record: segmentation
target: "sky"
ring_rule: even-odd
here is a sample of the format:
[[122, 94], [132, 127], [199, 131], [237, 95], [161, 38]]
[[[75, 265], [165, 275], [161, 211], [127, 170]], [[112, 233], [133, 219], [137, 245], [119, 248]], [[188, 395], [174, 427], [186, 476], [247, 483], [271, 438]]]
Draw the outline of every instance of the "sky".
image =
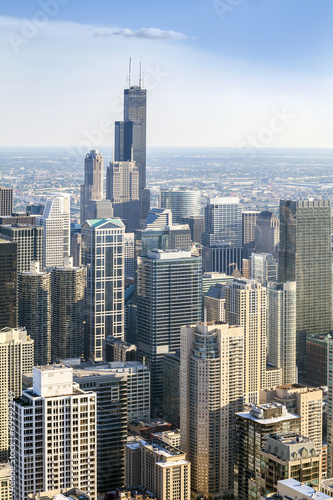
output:
[[128, 59], [132, 58], [132, 84], [138, 83], [139, 63], [141, 57], [148, 102], [147, 146], [229, 146], [245, 149], [271, 147], [333, 147], [333, 29], [333, 2], [329, 0], [172, 0], [165, 2], [154, 0], [94, 0], [14, 0], [0, 3], [0, 53], [2, 74], [0, 80], [0, 146], [73, 146], [83, 151], [101, 146], [113, 146], [113, 122], [122, 118], [123, 89], [128, 85]]

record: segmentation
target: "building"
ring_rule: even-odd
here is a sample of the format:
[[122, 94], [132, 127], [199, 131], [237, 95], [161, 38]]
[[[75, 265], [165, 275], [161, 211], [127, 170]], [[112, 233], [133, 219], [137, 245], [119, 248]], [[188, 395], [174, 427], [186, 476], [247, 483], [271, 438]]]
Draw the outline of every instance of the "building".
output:
[[225, 285], [221, 284], [217, 284], [210, 287], [210, 288], [204, 297], [204, 308], [207, 312], [207, 322], [225, 322], [226, 317], [225, 310]]
[[65, 258], [64, 266], [53, 268], [51, 275], [52, 303], [52, 314], [51, 355], [52, 361], [58, 361], [63, 358], [84, 357], [84, 334], [85, 312], [85, 278], [86, 270], [82, 267], [73, 267], [73, 258]]
[[[191, 239], [190, 230], [187, 224], [180, 225], [176, 224], [170, 224], [172, 225], [160, 227], [162, 228], [147, 225], [146, 229], [139, 230], [135, 231], [135, 235], [134, 239], [135, 243], [135, 253], [136, 257], [140, 256], [147, 257], [149, 251], [156, 249], [163, 250], [191, 250]], [[167, 214], [167, 220], [171, 220]], [[150, 213], [147, 220], [149, 219], [151, 212]]]
[[325, 479], [321, 481], [320, 486], [320, 490], [323, 494], [324, 493], [330, 497], [333, 497], [333, 479], [331, 478], [327, 479]]
[[246, 279], [250, 279], [251, 277], [251, 259], [242, 259], [242, 276]]
[[223, 242], [229, 244], [233, 247], [237, 247], [241, 248], [242, 244], [242, 214], [241, 207], [239, 203], [239, 198], [233, 197], [220, 197], [216, 198], [208, 198], [206, 207], [205, 208], [205, 232], [202, 236], [202, 245], [209, 247], [214, 244]]
[[186, 224], [174, 224], [169, 227], [169, 231], [170, 237], [169, 241], [170, 243], [170, 249], [187, 250], [191, 250], [192, 243], [191, 240], [191, 234], [189, 226]]
[[47, 201], [42, 217], [39, 219], [39, 223], [43, 230], [43, 267], [47, 269], [53, 267], [64, 265], [64, 259], [70, 255], [70, 196], [66, 194], [63, 194]]
[[226, 286], [226, 321], [231, 325], [241, 325], [244, 329], [244, 365], [245, 369], [244, 374], [244, 392], [245, 402], [257, 403], [260, 389], [266, 387], [266, 313], [267, 307], [266, 288], [253, 280], [235, 279], [232, 283]]
[[267, 289], [268, 306], [267, 315], [267, 338], [268, 344], [267, 361], [276, 367], [282, 369], [282, 384], [291, 384], [295, 383], [297, 378], [296, 369], [296, 282], [290, 282], [288, 283], [269, 283]]
[[255, 244], [255, 233], [257, 218], [260, 213], [259, 211], [242, 211], [242, 237], [243, 257], [247, 259], [250, 257], [252, 252], [254, 252]]
[[103, 340], [103, 357], [105, 361], [111, 362], [118, 361], [123, 362], [132, 361], [136, 361], [136, 355], [137, 349], [136, 345], [126, 342], [120, 339], [109, 336]]
[[281, 500], [296, 500], [300, 499], [305, 500], [327, 500], [332, 498], [324, 493], [318, 491], [310, 486], [304, 485], [299, 481], [295, 479], [286, 479], [278, 482], [278, 491], [277, 496], [271, 497]]
[[192, 242], [199, 244], [201, 244], [201, 236], [205, 229], [204, 220], [204, 216], [202, 215], [192, 215], [182, 219], [183, 224], [188, 224], [189, 227], [191, 232], [191, 236]]
[[59, 365], [50, 365], [33, 368], [33, 388], [23, 391], [22, 396], [14, 400], [12, 405], [13, 443], [12, 453], [14, 454], [13, 466], [14, 474], [14, 486], [13, 497], [17, 500], [27, 500], [28, 494], [43, 491], [61, 489], [78, 488], [88, 494], [92, 500], [97, 499], [96, 476], [96, 394], [90, 390], [85, 392], [73, 383], [73, 376], [72, 369]]
[[22, 374], [28, 371], [31, 372], [34, 362], [34, 343], [27, 334], [26, 329], [12, 329], [7, 327], [0, 330], [0, 426], [0, 461], [4, 460], [8, 460], [10, 439], [9, 432], [9, 401], [20, 396], [22, 392]]
[[225, 242], [218, 243], [214, 243], [209, 247], [204, 246], [202, 249], [202, 267], [204, 273], [226, 273], [230, 275], [235, 271], [241, 269], [242, 265], [242, 248], [233, 246], [231, 243]]
[[264, 448], [267, 438], [273, 434], [283, 431], [291, 431], [299, 434], [300, 421], [300, 417], [288, 412], [285, 406], [277, 404], [266, 404], [268, 405], [253, 406], [249, 411], [241, 412], [236, 414], [235, 459], [235, 465], [234, 472], [235, 476], [234, 485], [234, 497], [238, 500], [248, 500], [251, 496], [249, 493], [250, 481], [256, 479], [256, 475], [260, 473], [261, 450]]
[[170, 251], [154, 250], [149, 252], [147, 257], [138, 257], [137, 280], [137, 357], [139, 361], [145, 360], [151, 371], [151, 398], [152, 408], [157, 411], [162, 409], [163, 384], [162, 377], [162, 371], [163, 355], [180, 348], [180, 328], [183, 324], [194, 323], [200, 320], [201, 314], [201, 259], [197, 257], [192, 257], [189, 251]]
[[0, 234], [3, 239], [17, 243], [17, 272], [20, 273], [30, 271], [31, 262], [35, 261], [39, 262], [41, 267], [43, 264], [43, 228], [25, 224], [15, 224], [17, 225], [8, 226], [4, 225], [0, 226]]
[[179, 381], [180, 371], [180, 350], [167, 353], [163, 355], [163, 366], [162, 370], [163, 378], [163, 392], [162, 415], [167, 421], [178, 427], [180, 423], [180, 385]]
[[177, 430], [167, 431], [165, 431], [158, 433], [153, 434], [153, 438], [159, 439], [165, 443], [173, 447], [173, 448], [177, 448], [180, 449], [180, 432], [178, 428]]
[[9, 242], [0, 238], [0, 329], [7, 327], [15, 328], [17, 324], [17, 244], [14, 242]]
[[85, 220], [95, 218], [95, 215], [91, 213], [92, 205], [89, 204], [90, 201], [102, 200], [103, 196], [103, 158], [101, 154], [99, 154], [97, 150], [91, 150], [89, 154], [86, 155], [84, 169], [84, 184], [80, 186], [80, 220], [82, 225], [85, 221]]
[[176, 448], [174, 448], [159, 440], [148, 440], [126, 445], [125, 450], [125, 485], [128, 487], [137, 486], [141, 486], [156, 495], [157, 500], [190, 500], [191, 463], [185, 459], [185, 453]]
[[174, 224], [183, 222], [183, 219], [192, 216], [201, 216], [202, 212], [201, 199], [201, 190], [190, 190], [186, 188], [174, 188], [172, 189], [161, 189], [160, 193], [159, 204], [160, 208], [169, 209], [171, 210]]
[[69, 497], [69, 500], [91, 500], [90, 496], [85, 493], [77, 488], [71, 488], [69, 491], [58, 490], [29, 494], [28, 500], [65, 500]]
[[173, 218], [172, 213], [170, 209], [162, 208], [152, 208], [149, 212], [146, 220], [143, 226], [143, 229], [163, 229], [167, 226], [171, 226], [173, 222]]
[[81, 239], [82, 241], [81, 232], [81, 226], [78, 227], [80, 228], [77, 228], [71, 229], [71, 255], [73, 258], [73, 263], [74, 267], [79, 267], [81, 266], [82, 258], [82, 246]]
[[13, 211], [13, 190], [12, 188], [8, 188], [4, 186], [0, 186], [0, 216], [11, 216]]
[[315, 335], [307, 336], [306, 341], [306, 382], [317, 387], [322, 386], [326, 386], [328, 383], [327, 371], [328, 367], [327, 359], [328, 359], [328, 341], [333, 338], [331, 333], [324, 335]]
[[333, 371], [331, 367], [333, 366], [333, 338], [329, 337], [327, 347], [327, 383], [328, 393], [327, 426], [327, 469], [328, 477], [333, 477]]
[[255, 244], [254, 253], [271, 253], [277, 259], [277, 250], [280, 239], [280, 221], [278, 217], [273, 213], [269, 211], [264, 211], [257, 215], [255, 233]]
[[39, 262], [32, 262], [30, 272], [22, 273], [18, 275], [18, 326], [26, 328], [30, 336], [34, 341], [34, 359], [35, 365], [45, 365], [51, 362], [51, 273], [39, 270]]
[[0, 500], [10, 500], [12, 499], [11, 488], [11, 467], [9, 463], [4, 462], [0, 461]]
[[82, 227], [82, 263], [87, 266], [86, 295], [85, 355], [85, 359], [98, 360], [103, 360], [103, 340], [110, 335], [117, 338], [123, 339], [124, 333], [124, 257], [123, 253], [124, 225], [120, 219], [98, 219], [86, 221]]
[[233, 493], [233, 477], [235, 438], [235, 413], [243, 409], [244, 347], [244, 335], [242, 327], [231, 327], [227, 324], [209, 324], [201, 323], [193, 326], [182, 326], [181, 331], [180, 390], [180, 418], [181, 446], [191, 464], [191, 489], [193, 498], [221, 498], [225, 495]]
[[125, 275], [125, 279], [130, 278], [134, 279], [135, 273], [135, 246], [134, 233], [128, 232], [124, 234], [124, 259]]
[[331, 236], [332, 218], [331, 200], [304, 200], [300, 201], [280, 200], [280, 236], [279, 259], [279, 282], [296, 281], [296, 343], [297, 347], [296, 354], [296, 360], [301, 380], [305, 378], [306, 362], [306, 335], [325, 334], [330, 332], [332, 328], [332, 240]]
[[250, 261], [251, 263], [251, 279], [255, 279], [261, 283], [265, 286], [270, 282], [276, 282], [278, 275], [278, 264], [277, 259], [274, 259], [272, 254], [268, 254], [260, 253], [262, 254], [252, 253]]

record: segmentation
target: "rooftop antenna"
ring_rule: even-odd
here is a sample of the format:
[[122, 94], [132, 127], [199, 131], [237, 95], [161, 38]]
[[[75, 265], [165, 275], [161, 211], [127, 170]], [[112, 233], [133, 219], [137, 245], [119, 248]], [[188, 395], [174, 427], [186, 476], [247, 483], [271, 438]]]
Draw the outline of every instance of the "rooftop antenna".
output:
[[131, 161], [133, 164], [134, 158], [133, 143], [131, 146]]
[[204, 334], [207, 335], [207, 309], [205, 306], [204, 311]]
[[130, 55], [129, 62], [129, 68], [128, 81], [129, 89], [131, 86], [131, 76], [132, 68], [131, 57]]
[[141, 90], [143, 81], [142, 76], [142, 66], [141, 53], [140, 55], [140, 63], [139, 78], [139, 87]]

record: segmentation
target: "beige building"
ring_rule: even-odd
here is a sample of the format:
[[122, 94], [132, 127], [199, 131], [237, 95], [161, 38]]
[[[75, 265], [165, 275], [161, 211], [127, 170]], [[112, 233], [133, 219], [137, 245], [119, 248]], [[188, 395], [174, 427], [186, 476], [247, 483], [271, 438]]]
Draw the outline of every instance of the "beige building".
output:
[[322, 480], [320, 486], [320, 491], [324, 493], [330, 497], [333, 497], [333, 478], [327, 478], [329, 479]]
[[207, 311], [207, 321], [218, 322], [225, 322], [225, 286], [222, 284], [217, 284], [214, 286], [210, 287], [207, 293], [204, 297], [204, 307]]
[[31, 371], [34, 363], [34, 341], [31, 340], [25, 329], [19, 329], [3, 328], [0, 332], [0, 460], [7, 460], [9, 456], [9, 434], [8, 430], [9, 426], [8, 420], [9, 410], [9, 400], [20, 396], [22, 392], [22, 374]]
[[12, 500], [11, 485], [11, 468], [9, 463], [4, 462], [0, 462], [0, 500]]
[[231, 325], [241, 325], [244, 329], [244, 354], [245, 360], [244, 365], [245, 369], [244, 376], [244, 394], [245, 402], [258, 403], [259, 394], [259, 390], [266, 387], [266, 288], [259, 283], [253, 280], [235, 279], [231, 284], [226, 287], [226, 321]]
[[243, 345], [244, 339], [242, 327], [225, 324], [200, 323], [196, 325], [181, 327], [180, 388], [180, 417], [181, 447], [186, 453], [191, 463], [192, 471], [191, 487], [193, 498], [205, 497], [210, 499], [219, 498], [225, 494], [231, 494], [233, 487], [233, 478], [235, 423], [235, 413], [242, 410], [243, 404], [243, 384], [244, 356]]
[[190, 484], [191, 466], [190, 462], [186, 460], [185, 453], [159, 440], [154, 440], [142, 441], [125, 445], [125, 486], [129, 488], [141, 486], [155, 495], [158, 500], [190, 500]]

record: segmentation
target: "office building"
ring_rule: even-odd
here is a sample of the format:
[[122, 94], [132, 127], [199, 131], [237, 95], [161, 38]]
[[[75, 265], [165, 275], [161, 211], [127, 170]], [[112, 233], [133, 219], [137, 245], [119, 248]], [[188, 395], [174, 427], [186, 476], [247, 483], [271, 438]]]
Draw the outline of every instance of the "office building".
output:
[[172, 213], [170, 209], [160, 208], [152, 208], [149, 212], [146, 220], [142, 227], [144, 229], [163, 229], [167, 226], [171, 226], [173, 222], [173, 218]]
[[[9, 216], [0, 216], [0, 224], [3, 225], [7, 225], [11, 226], [17, 224], [23, 224], [36, 225], [36, 219], [37, 219], [35, 215], [30, 215], [29, 212], [16, 212], [18, 213], [13, 213]], [[42, 215], [42, 212], [41, 214], [38, 215]]]
[[99, 154], [97, 150], [91, 150], [89, 154], [87, 154], [85, 158], [84, 175], [84, 184], [80, 186], [80, 220], [82, 225], [85, 221], [85, 220], [95, 218], [95, 215], [91, 213], [91, 208], [94, 206], [89, 204], [90, 201], [102, 200], [103, 196], [103, 158], [101, 154]]
[[134, 279], [135, 273], [135, 246], [134, 233], [128, 232], [124, 234], [124, 260], [125, 278], [130, 278]]
[[191, 190], [184, 188], [175, 188], [173, 189], [161, 189], [159, 203], [160, 208], [170, 209], [172, 213], [174, 223], [179, 223], [183, 222], [183, 219], [192, 216], [201, 216], [202, 212], [201, 199], [201, 190]]
[[314, 488], [310, 486], [303, 484], [299, 481], [295, 479], [290, 478], [282, 481], [278, 481], [277, 494], [272, 496], [271, 499], [282, 500], [296, 500], [300, 499], [305, 500], [329, 500], [331, 497], [325, 494], [326, 493], [319, 492]]
[[138, 257], [137, 278], [137, 343], [138, 347], [137, 356], [141, 362], [144, 358], [151, 371], [151, 399], [152, 407], [155, 411], [162, 409], [162, 398], [163, 392], [162, 369], [163, 355], [180, 348], [180, 327], [185, 324], [193, 324], [200, 320], [201, 314], [201, 259], [197, 257], [192, 257], [190, 251], [170, 251], [154, 250], [149, 252], [147, 257]]
[[219, 284], [214, 285], [210, 287], [210, 288], [204, 297], [204, 308], [207, 312], [207, 321], [218, 322], [225, 322], [226, 318], [225, 309], [225, 285]]
[[268, 344], [267, 361], [276, 367], [282, 369], [282, 384], [292, 384], [296, 382], [297, 375], [296, 372], [296, 282], [290, 282], [288, 283], [272, 283], [268, 284], [267, 291], [268, 306], [267, 313], [267, 338]]
[[103, 340], [103, 356], [104, 360], [110, 362], [119, 361], [123, 362], [132, 361], [136, 361], [136, 355], [137, 349], [136, 345], [126, 342], [118, 338], [116, 338], [109, 336]]
[[111, 162], [107, 169], [106, 184], [106, 198], [112, 202], [113, 210], [113, 216], [121, 218], [126, 227], [126, 231], [130, 233], [137, 229], [139, 229], [140, 225], [139, 181], [139, 170], [135, 163], [128, 161], [124, 161], [122, 162]]
[[219, 197], [215, 198], [208, 198], [206, 207], [205, 208], [205, 231], [202, 237], [202, 244], [208, 248], [214, 244], [223, 242], [228, 244], [232, 247], [242, 248], [242, 214], [241, 207], [239, 203], [239, 198], [233, 197]]
[[153, 227], [148, 224], [146, 229], [137, 230], [134, 237], [135, 243], [135, 253], [136, 257], [140, 256], [147, 257], [149, 251], [156, 249], [165, 250], [191, 250], [191, 239], [190, 230], [187, 224], [180, 225], [174, 224], [168, 226], [164, 226], [161, 223], [161, 227]]
[[98, 360], [103, 360], [103, 339], [110, 335], [117, 338], [123, 339], [124, 333], [124, 258], [123, 254], [124, 226], [120, 219], [99, 219], [86, 221], [82, 227], [82, 264], [87, 266], [86, 293], [85, 354], [85, 359]]
[[65, 259], [64, 267], [57, 267], [52, 270], [51, 277], [52, 299], [52, 324], [51, 347], [51, 355], [52, 361], [58, 361], [63, 358], [68, 358], [83, 357], [84, 353], [84, 333], [85, 311], [85, 268], [81, 267], [73, 267], [73, 262], [72, 257]]
[[235, 458], [234, 477], [234, 497], [238, 500], [247, 500], [252, 497], [248, 489], [251, 489], [251, 479], [255, 481], [256, 475], [260, 473], [260, 469], [261, 451], [264, 447], [268, 437], [275, 433], [291, 431], [299, 434], [300, 422], [301, 418], [297, 415], [288, 412], [285, 406], [277, 404], [271, 404], [267, 405], [252, 406], [249, 411], [241, 412], [236, 414]]
[[275, 259], [277, 257], [277, 252], [278, 246], [280, 239], [280, 221], [278, 217], [273, 213], [269, 211], [263, 211], [257, 215], [255, 233], [255, 242], [254, 253], [271, 253]]
[[278, 264], [277, 259], [273, 258], [272, 254], [260, 254], [252, 253], [250, 261], [251, 263], [251, 279], [255, 279], [261, 283], [265, 286], [270, 282], [277, 282], [278, 272]]
[[2, 186], [0, 186], [0, 216], [11, 216], [13, 211], [13, 189]]
[[31, 263], [35, 261], [39, 262], [41, 267], [43, 264], [43, 228], [25, 224], [18, 224], [10, 226], [4, 225], [0, 226], [0, 237], [9, 241], [17, 242], [17, 273], [29, 272]]
[[254, 251], [255, 245], [255, 231], [257, 220], [257, 218], [260, 213], [259, 211], [242, 211], [242, 236], [243, 258], [249, 258]]
[[333, 496], [333, 479], [331, 478], [327, 479], [325, 479], [321, 481], [320, 487], [320, 491], [323, 493], [327, 494], [330, 498], [331, 497]]
[[17, 244], [13, 242], [9, 242], [0, 238], [0, 329], [7, 327], [15, 328], [17, 324]]
[[167, 444], [160, 440], [151, 439], [146, 441], [142, 440], [125, 446], [125, 485], [129, 488], [133, 486], [141, 486], [155, 495], [157, 500], [190, 500], [191, 464], [186, 459], [185, 453]]
[[60, 489], [78, 488], [89, 495], [92, 500], [96, 500], [97, 496], [96, 479], [96, 455], [97, 451], [96, 432], [96, 394], [90, 390], [85, 392], [73, 383], [73, 376], [72, 369], [59, 365], [50, 365], [42, 367], [33, 367], [33, 388], [24, 391], [19, 399], [15, 399], [12, 406], [13, 438], [13, 452], [14, 486], [13, 497], [17, 500], [26, 500], [30, 493]]
[[170, 237], [169, 241], [170, 243], [170, 249], [191, 250], [192, 243], [191, 240], [191, 232], [189, 226], [186, 224], [174, 224], [169, 227], [169, 231]]
[[0, 461], [0, 500], [10, 500], [12, 499], [11, 488], [11, 467], [9, 463], [4, 462]]
[[18, 275], [18, 326], [26, 328], [30, 336], [34, 341], [34, 361], [35, 365], [45, 365], [51, 362], [51, 272], [40, 271], [39, 262], [32, 262], [30, 272], [26, 272]]
[[0, 330], [0, 461], [4, 460], [8, 460], [10, 439], [9, 432], [9, 403], [11, 399], [19, 397], [22, 392], [22, 374], [31, 371], [34, 363], [34, 343], [27, 334], [26, 329], [12, 329], [7, 327]]
[[42, 217], [39, 219], [39, 223], [43, 230], [43, 267], [47, 269], [53, 267], [64, 265], [64, 259], [70, 255], [70, 196], [63, 194], [47, 201]]
[[80, 225], [78, 229], [71, 229], [71, 255], [73, 258], [73, 263], [74, 267], [79, 267], [81, 266], [82, 258], [82, 243], [81, 228]]
[[333, 477], [333, 372], [332, 368], [333, 364], [333, 338], [329, 337], [327, 347], [327, 377], [328, 399], [327, 422], [327, 445], [328, 443], [327, 452], [327, 469], [328, 477]]
[[252, 278], [251, 277], [251, 259], [242, 259], [242, 274], [243, 278], [248, 279]]
[[180, 372], [180, 417], [181, 447], [191, 463], [191, 490], [194, 498], [223, 498], [223, 495], [231, 494], [233, 489], [233, 482], [235, 422], [235, 413], [243, 409], [244, 349], [244, 336], [242, 327], [230, 327], [226, 324], [209, 324], [201, 323], [194, 326], [185, 326], [181, 327]]
[[327, 386], [328, 382], [328, 344], [329, 340], [333, 338], [332, 334], [329, 333], [325, 335], [317, 335], [307, 336], [306, 341], [306, 382], [316, 387], [323, 386]]
[[70, 500], [91, 500], [91, 497], [82, 491], [77, 488], [72, 488], [66, 491], [60, 490], [56, 490], [44, 492], [33, 493], [28, 495], [28, 500], [66, 500], [67, 498]]
[[235, 247], [230, 243], [222, 242], [220, 243], [215, 243], [208, 247], [204, 246], [202, 249], [202, 267], [204, 273], [225, 273], [231, 275], [235, 271], [241, 269], [242, 263], [242, 247]]
[[231, 284], [226, 287], [226, 321], [231, 325], [241, 325], [244, 329], [244, 352], [245, 360], [244, 365], [245, 369], [244, 374], [244, 392], [245, 402], [257, 403], [260, 389], [266, 387], [266, 312], [267, 308], [266, 289], [260, 283], [250, 280], [235, 279]]
[[306, 335], [323, 334], [331, 332], [332, 326], [332, 245], [331, 231], [332, 221], [331, 202], [327, 200], [304, 200], [300, 201], [280, 200], [280, 236], [279, 259], [279, 282], [296, 281], [296, 358], [300, 379], [305, 379], [306, 361]]
[[199, 244], [201, 244], [201, 236], [204, 231], [204, 216], [202, 215], [190, 215], [192, 216], [185, 217], [182, 219], [182, 223], [187, 224], [188, 224], [189, 227], [191, 232], [191, 236], [192, 242]]
[[163, 359], [162, 374], [163, 372], [163, 392], [162, 415], [167, 421], [178, 427], [180, 424], [180, 381], [179, 377], [180, 375], [180, 350], [164, 354]]

